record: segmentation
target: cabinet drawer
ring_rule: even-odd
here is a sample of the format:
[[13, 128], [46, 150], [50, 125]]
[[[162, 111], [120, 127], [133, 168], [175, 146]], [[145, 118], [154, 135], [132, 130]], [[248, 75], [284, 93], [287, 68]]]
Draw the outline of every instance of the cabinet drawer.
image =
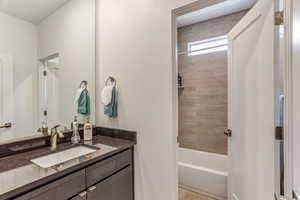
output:
[[82, 191], [86, 189], [85, 180], [85, 170], [82, 170], [75, 173], [60, 179], [28, 193], [15, 199], [16, 200], [65, 200], [70, 198], [74, 196]]
[[131, 150], [127, 150], [112, 157], [100, 162], [93, 165], [87, 168], [86, 169], [86, 179], [87, 187], [89, 187], [99, 182], [105, 178], [111, 175], [117, 171], [123, 168], [132, 163], [132, 157]]
[[129, 166], [99, 183], [95, 185], [88, 189], [87, 194], [87, 199], [90, 200], [133, 200], [133, 181], [132, 170], [131, 166]]

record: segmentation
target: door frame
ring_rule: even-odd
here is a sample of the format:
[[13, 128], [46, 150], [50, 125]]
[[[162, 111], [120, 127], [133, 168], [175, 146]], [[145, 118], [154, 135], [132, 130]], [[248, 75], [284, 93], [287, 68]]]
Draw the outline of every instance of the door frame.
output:
[[285, 56], [284, 61], [285, 65], [284, 70], [285, 68], [284, 75], [284, 91], [285, 95], [284, 116], [284, 167], [285, 165], [284, 174], [285, 178], [284, 179], [284, 189], [285, 195], [290, 197], [292, 196], [293, 180], [292, 182], [293, 177], [292, 168], [292, 132], [293, 128], [292, 117], [293, 104], [292, 103], [292, 55], [291, 57], [292, 49], [292, 36], [291, 21], [292, 17], [291, 13], [292, 5], [290, 0], [286, 0], [284, 6], [284, 16], [286, 20], [284, 25], [285, 33]]
[[285, 40], [285, 56], [284, 60], [285, 64], [284, 70], [284, 91], [285, 95], [284, 116], [284, 167], [285, 165], [284, 174], [284, 180], [285, 188], [284, 186], [285, 195], [289, 197], [293, 197], [294, 183], [294, 151], [295, 151], [293, 143], [294, 135], [296, 130], [294, 121], [295, 119], [294, 110], [295, 106], [294, 97], [297, 94], [294, 94], [294, 77], [293, 73], [296, 67], [296, 62], [293, 58], [294, 44], [293, 38], [294, 32], [294, 21], [296, 21], [295, 17], [294, 4], [294, 0], [285, 0], [284, 5], [284, 18]]
[[174, 196], [176, 200], [178, 199], [178, 185], [179, 187], [178, 178], [178, 146], [179, 148], [178, 141], [178, 135], [179, 127], [178, 129], [179, 124], [178, 119], [178, 88], [177, 84], [178, 66], [177, 43], [178, 38], [177, 33], [177, 25], [176, 18], [183, 15], [194, 11], [212, 6], [216, 4], [223, 2], [227, 0], [208, 0], [210, 1], [204, 0], [196, 0], [195, 2], [189, 3], [177, 8], [171, 10], [171, 16], [172, 20], [171, 21], [172, 25], [171, 26], [172, 56], [172, 112], [172, 131], [174, 135], [172, 143], [173, 143], [173, 150], [175, 153], [175, 158], [174, 163], [176, 167], [175, 172], [174, 188], [175, 192]]
[[179, 187], [178, 178], [178, 146], [179, 148], [178, 141], [178, 124], [179, 126], [178, 117], [178, 88], [177, 84], [178, 66], [177, 43], [178, 38], [177, 33], [177, 25], [176, 18], [182, 15], [201, 9], [206, 8], [219, 3], [226, 1], [227, 0], [211, 0], [207, 1], [199, 0], [194, 1], [196, 2], [189, 3], [177, 8], [171, 10], [171, 31], [172, 53], [172, 79], [171, 77], [172, 83], [172, 131], [174, 135], [172, 143], [173, 143], [173, 150], [175, 153], [175, 160], [173, 161], [175, 165], [175, 173], [174, 188], [175, 192], [173, 196], [177, 200], [178, 198], [178, 185]]

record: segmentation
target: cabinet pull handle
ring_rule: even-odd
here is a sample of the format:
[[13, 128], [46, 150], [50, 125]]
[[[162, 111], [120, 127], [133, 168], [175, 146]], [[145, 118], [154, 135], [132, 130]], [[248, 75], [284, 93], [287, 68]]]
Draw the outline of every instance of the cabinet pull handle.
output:
[[87, 194], [87, 192], [83, 191], [85, 192], [80, 193], [79, 196], [81, 197], [85, 197]]
[[90, 191], [94, 191], [96, 188], [96, 186], [93, 186], [88, 189]]

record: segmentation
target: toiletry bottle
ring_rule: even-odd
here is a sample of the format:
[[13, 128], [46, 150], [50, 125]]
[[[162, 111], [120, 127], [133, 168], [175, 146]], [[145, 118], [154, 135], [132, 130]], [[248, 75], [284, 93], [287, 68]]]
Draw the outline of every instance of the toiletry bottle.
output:
[[87, 123], [84, 124], [84, 132], [83, 136], [84, 134], [84, 139], [85, 141], [89, 141], [92, 140], [93, 134], [93, 127], [91, 123], [90, 123], [88, 119]]
[[74, 144], [78, 144], [80, 141], [80, 137], [78, 128], [77, 115], [76, 117], [75, 115], [74, 120], [72, 123], [73, 134], [71, 138], [71, 143]]

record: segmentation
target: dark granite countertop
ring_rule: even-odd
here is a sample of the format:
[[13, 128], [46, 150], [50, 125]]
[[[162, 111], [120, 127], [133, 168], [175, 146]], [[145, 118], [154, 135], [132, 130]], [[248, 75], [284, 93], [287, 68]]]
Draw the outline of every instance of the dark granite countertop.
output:
[[51, 151], [49, 146], [45, 146], [37, 149], [1, 158], [0, 159], [0, 200], [5, 200], [26, 192], [71, 173], [87, 166], [88, 165], [106, 158], [124, 150], [130, 148], [136, 144], [136, 141], [127, 139], [118, 138], [119, 132], [113, 129], [103, 131], [103, 127], [101, 131], [103, 135], [96, 134], [91, 142], [84, 142], [84, 144], [95, 146], [102, 149], [87, 156], [82, 157], [69, 161], [58, 167], [44, 169], [32, 163], [31, 160], [42, 156], [61, 151], [75, 147], [69, 142], [65, 142], [58, 145], [56, 151]]

